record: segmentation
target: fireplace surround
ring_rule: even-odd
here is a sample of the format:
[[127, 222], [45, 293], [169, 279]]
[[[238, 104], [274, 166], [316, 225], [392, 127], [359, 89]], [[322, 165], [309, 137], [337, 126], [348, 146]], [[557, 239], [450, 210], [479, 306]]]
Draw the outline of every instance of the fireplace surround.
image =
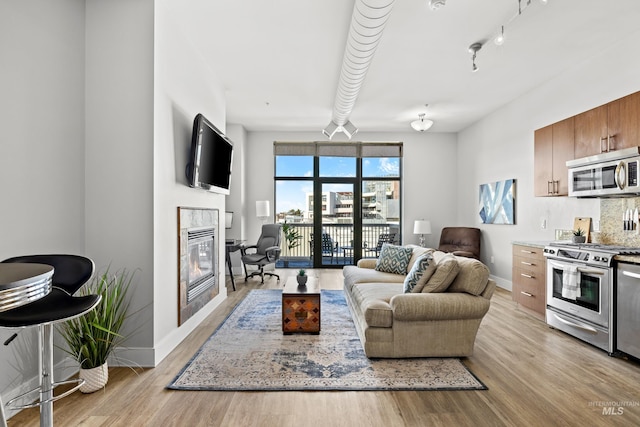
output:
[[178, 286], [179, 296], [179, 308], [178, 325], [182, 324], [191, 317], [219, 293], [218, 274], [218, 238], [219, 210], [213, 209], [178, 207], [178, 230], [179, 252], [178, 262], [179, 274]]

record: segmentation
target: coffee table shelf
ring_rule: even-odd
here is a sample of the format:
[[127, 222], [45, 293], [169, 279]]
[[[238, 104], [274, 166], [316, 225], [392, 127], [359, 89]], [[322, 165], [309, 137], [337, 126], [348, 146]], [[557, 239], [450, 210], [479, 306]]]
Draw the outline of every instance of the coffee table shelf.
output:
[[299, 288], [295, 275], [288, 278], [282, 293], [282, 329], [284, 334], [301, 333], [310, 333], [319, 334], [321, 327], [320, 287], [318, 281], [315, 277], [309, 277], [306, 286]]

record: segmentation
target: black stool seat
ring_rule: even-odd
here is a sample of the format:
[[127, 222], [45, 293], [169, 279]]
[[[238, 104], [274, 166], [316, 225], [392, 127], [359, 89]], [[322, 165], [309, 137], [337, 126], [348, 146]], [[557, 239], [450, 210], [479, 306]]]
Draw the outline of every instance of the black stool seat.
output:
[[53, 286], [65, 290], [69, 295], [73, 295], [85, 283], [91, 278], [94, 270], [94, 266], [93, 261], [88, 258], [82, 256], [65, 254], [64, 255], [56, 254], [45, 254], [41, 255], [29, 255], [10, 258], [1, 262], [6, 263], [31, 263], [46, 264], [54, 267]]
[[[102, 299], [99, 295], [71, 296], [78, 290], [92, 277], [95, 265], [91, 259], [75, 255], [44, 255], [15, 256], [1, 263], [24, 263], [45, 264], [53, 267], [53, 274], [51, 278], [51, 290], [44, 296], [31, 302], [0, 312], [0, 327], [19, 328], [34, 326], [38, 327], [40, 362], [39, 370], [40, 386], [10, 400], [6, 406], [17, 409], [40, 406], [40, 426], [53, 427], [53, 402], [75, 391], [85, 382], [81, 379], [64, 381], [57, 383], [53, 381], [53, 325], [82, 315], [94, 309]], [[61, 384], [76, 384], [76, 386], [55, 397], [52, 389]], [[38, 401], [21, 405], [13, 404], [38, 391], [40, 397]], [[38, 296], [46, 292], [40, 292]], [[4, 415], [0, 421], [4, 421]]]
[[88, 312], [94, 308], [100, 300], [100, 295], [92, 295], [73, 297], [62, 290], [55, 287], [46, 296], [28, 304], [0, 313], [0, 327], [6, 327], [10, 328], [32, 326], [46, 323], [57, 322], [73, 318]]

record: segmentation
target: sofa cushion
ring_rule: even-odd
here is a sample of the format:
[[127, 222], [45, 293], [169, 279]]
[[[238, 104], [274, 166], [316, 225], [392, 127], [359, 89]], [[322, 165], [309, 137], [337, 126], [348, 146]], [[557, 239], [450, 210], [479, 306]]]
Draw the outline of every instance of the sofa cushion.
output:
[[405, 294], [410, 292], [417, 293], [421, 292], [427, 282], [435, 271], [437, 266], [430, 253], [423, 253], [416, 261], [408, 274], [405, 278], [403, 289]]
[[450, 285], [459, 273], [460, 268], [456, 259], [452, 254], [447, 254], [442, 256], [437, 263], [436, 270], [421, 291], [424, 293], [430, 293], [445, 292]]
[[465, 292], [477, 296], [482, 294], [488, 282], [490, 272], [487, 266], [481, 262], [473, 258], [457, 257], [457, 261], [461, 269], [447, 290], [447, 292]]
[[393, 320], [393, 312], [389, 304], [389, 302], [393, 296], [402, 292], [402, 283], [359, 283], [353, 285], [351, 292], [354, 303], [364, 316], [366, 323], [369, 327], [391, 327]]
[[404, 246], [412, 249], [412, 253], [411, 257], [407, 266], [407, 271], [410, 271], [417, 260], [419, 258], [426, 253], [432, 253], [435, 249], [431, 248], [427, 248], [412, 244], [409, 244]]
[[387, 273], [368, 268], [361, 268], [354, 266], [347, 266], [343, 267], [344, 285], [347, 288], [351, 288], [352, 285], [356, 283], [368, 283], [372, 282], [383, 283], [403, 283], [405, 276], [391, 273]]
[[379, 258], [376, 264], [375, 270], [383, 272], [398, 274], [407, 274], [407, 267], [413, 251], [411, 248], [385, 243], [382, 246]]

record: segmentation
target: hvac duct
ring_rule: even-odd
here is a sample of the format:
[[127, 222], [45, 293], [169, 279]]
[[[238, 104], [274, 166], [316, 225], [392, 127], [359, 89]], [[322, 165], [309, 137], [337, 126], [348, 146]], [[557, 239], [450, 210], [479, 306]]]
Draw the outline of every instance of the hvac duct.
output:
[[338, 132], [343, 132], [350, 139], [358, 130], [349, 120], [350, 116], [372, 60], [393, 6], [395, 0], [355, 0], [354, 7], [348, 37], [346, 44], [340, 76], [331, 121], [322, 132], [330, 139]]

